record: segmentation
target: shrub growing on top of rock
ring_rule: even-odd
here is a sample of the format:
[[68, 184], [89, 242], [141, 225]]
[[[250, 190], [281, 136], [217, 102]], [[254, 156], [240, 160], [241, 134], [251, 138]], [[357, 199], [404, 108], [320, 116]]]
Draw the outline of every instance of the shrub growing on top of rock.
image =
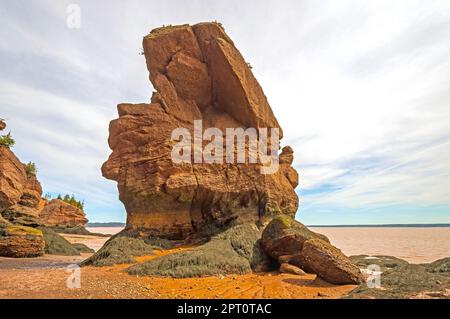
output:
[[71, 205], [80, 209], [80, 210], [84, 210], [84, 201], [78, 200], [77, 200], [73, 194], [71, 196], [67, 194], [63, 196], [62, 197], [60, 193], [56, 198], [67, 203]]
[[15, 143], [15, 140], [12, 138], [11, 133], [6, 134], [8, 135], [1, 135], [0, 138], [0, 145], [9, 148], [13, 147]]

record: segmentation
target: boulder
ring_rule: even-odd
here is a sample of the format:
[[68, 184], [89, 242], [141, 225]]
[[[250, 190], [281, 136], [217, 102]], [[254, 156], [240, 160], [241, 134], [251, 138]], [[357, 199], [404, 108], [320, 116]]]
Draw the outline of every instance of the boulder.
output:
[[279, 270], [281, 273], [285, 273], [303, 276], [307, 274], [300, 268], [288, 263], [283, 263], [282, 265], [281, 263]]
[[295, 255], [285, 255], [278, 257], [278, 264], [281, 265], [285, 263], [295, 266], [301, 269], [305, 272], [310, 274], [314, 274], [314, 272], [308, 265], [305, 259], [301, 253], [299, 253]]
[[[127, 230], [138, 230], [146, 236], [155, 236], [170, 239], [185, 239], [201, 233], [211, 225], [224, 229], [231, 224], [259, 223], [281, 214], [294, 216], [298, 207], [298, 198], [294, 189], [298, 183], [298, 174], [292, 166], [293, 156], [292, 148], [285, 147], [280, 156], [279, 169], [272, 174], [262, 174], [263, 162], [250, 163], [248, 158], [242, 163], [226, 163], [225, 153], [213, 163], [195, 162], [176, 163], [172, 159], [171, 153], [176, 142], [172, 141], [172, 132], [178, 128], [184, 128], [194, 137], [194, 121], [201, 120], [202, 132], [209, 128], [217, 128], [225, 135], [226, 129], [269, 128], [279, 129], [281, 138], [283, 133], [261, 88], [248, 65], [220, 24], [216, 23], [201, 23], [193, 26], [185, 25], [164, 27], [153, 30], [143, 40], [143, 47], [151, 82], [155, 90], [150, 104], [118, 104], [119, 118], [112, 121], [109, 127], [109, 143], [112, 153], [102, 167], [103, 177], [117, 181], [120, 200], [124, 203], [127, 213]], [[204, 141], [191, 150], [197, 152], [209, 142]], [[250, 146], [247, 140], [243, 146], [250, 151]], [[236, 159], [237, 152], [235, 148], [231, 152]]]
[[343, 298], [350, 299], [440, 299], [450, 299], [450, 276], [449, 272], [431, 271], [436, 262], [429, 264], [421, 265], [408, 263], [400, 265], [382, 272], [381, 277], [381, 287], [375, 288], [364, 283], [360, 285]]
[[301, 253], [305, 260], [309, 268], [321, 278], [330, 283], [335, 284], [359, 284], [364, 282], [365, 278], [358, 267], [351, 262], [349, 258], [344, 255], [341, 251], [327, 242], [319, 239], [310, 239], [305, 242]]
[[327, 237], [321, 234], [316, 233], [310, 230], [304, 225], [297, 221], [293, 218], [288, 216], [278, 216], [271, 221], [266, 227], [263, 232], [261, 241], [264, 249], [268, 255], [277, 260], [280, 256], [291, 255], [297, 255], [302, 251], [304, 243], [308, 240], [317, 238], [329, 243], [329, 241]]
[[59, 199], [53, 199], [48, 203], [40, 213], [39, 217], [42, 221], [42, 224], [47, 227], [66, 228], [84, 227], [88, 221], [84, 212], [80, 209]]

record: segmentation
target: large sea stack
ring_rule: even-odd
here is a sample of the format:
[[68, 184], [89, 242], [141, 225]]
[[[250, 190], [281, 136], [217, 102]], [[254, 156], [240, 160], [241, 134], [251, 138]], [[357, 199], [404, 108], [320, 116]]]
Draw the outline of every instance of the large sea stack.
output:
[[118, 104], [119, 118], [111, 122], [109, 144], [113, 152], [101, 169], [106, 178], [117, 181], [121, 200], [124, 204], [127, 212], [127, 230], [139, 230], [145, 234], [172, 239], [183, 239], [200, 231], [205, 226], [223, 227], [229, 224], [255, 223], [271, 216], [282, 214], [294, 216], [298, 207], [298, 198], [294, 189], [298, 183], [298, 174], [291, 166], [293, 159], [293, 150], [286, 146], [281, 153], [279, 170], [272, 174], [261, 174], [261, 163], [228, 164], [224, 161], [216, 164], [175, 164], [170, 157], [174, 142], [171, 138], [172, 131], [177, 128], [188, 128], [193, 136], [194, 120], [202, 120], [203, 130], [214, 127], [225, 133], [227, 128], [277, 128], [282, 132], [262, 89], [253, 75], [251, 68], [218, 23], [201, 23], [193, 26], [187, 25], [163, 27], [153, 30], [143, 39], [143, 47], [151, 82], [156, 90], [149, 104]]
[[[293, 149], [287, 145], [280, 151], [277, 142], [264, 140], [262, 130], [277, 129], [281, 139], [283, 134], [262, 89], [253, 74], [249, 65], [219, 23], [202, 23], [191, 26], [187, 25], [163, 27], [153, 30], [143, 39], [143, 47], [151, 82], [155, 90], [150, 103], [118, 105], [119, 118], [110, 123], [109, 146], [113, 151], [101, 170], [106, 178], [117, 181], [120, 198], [128, 212], [126, 229], [107, 243], [97, 254], [85, 261], [83, 265], [106, 265], [116, 262], [132, 262], [137, 238], [143, 239], [141, 251], [149, 249], [146, 245], [167, 246], [165, 240], [186, 240], [204, 243], [196, 248], [155, 259], [129, 268], [128, 273], [135, 275], [158, 275], [176, 277], [186, 277], [262, 271], [278, 267], [282, 270], [296, 273], [313, 272], [329, 282], [337, 284], [359, 283], [364, 279], [358, 268], [324, 236], [312, 232], [294, 219], [298, 206], [298, 197], [295, 190], [298, 184], [298, 175], [293, 166]], [[262, 169], [268, 165], [261, 157], [266, 152], [259, 152], [258, 161], [251, 163], [249, 153], [253, 156], [257, 153], [249, 140], [245, 140], [243, 149], [248, 152], [245, 162], [229, 162], [226, 157], [231, 154], [236, 160], [237, 149], [229, 150], [226, 142], [230, 129], [257, 130], [260, 144], [272, 148], [275, 144], [275, 157], [279, 163], [278, 169], [268, 173]], [[187, 144], [188, 160], [181, 163], [173, 160], [173, 149], [179, 140], [174, 140], [173, 131], [178, 128], [186, 129], [192, 138]], [[201, 150], [217, 137], [226, 150], [223, 154], [219, 152], [214, 163], [202, 161]], [[215, 128], [214, 139], [205, 135], [208, 128]], [[203, 127], [197, 131], [199, 120]], [[200, 138], [200, 144], [195, 143], [195, 138]]]

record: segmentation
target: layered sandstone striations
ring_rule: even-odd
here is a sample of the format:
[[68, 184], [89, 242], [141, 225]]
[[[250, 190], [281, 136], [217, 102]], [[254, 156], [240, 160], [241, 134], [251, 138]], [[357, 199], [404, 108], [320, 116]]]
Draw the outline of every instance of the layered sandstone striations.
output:
[[225, 133], [227, 128], [276, 128], [281, 129], [261, 88], [248, 65], [219, 23], [201, 23], [193, 26], [186, 25], [160, 28], [153, 31], [143, 39], [143, 47], [151, 82], [156, 90], [149, 104], [122, 104], [118, 106], [119, 118], [110, 123], [109, 145], [113, 151], [101, 170], [106, 178], [117, 181], [121, 200], [125, 205], [127, 213], [127, 230], [140, 230], [143, 234], [172, 239], [183, 239], [200, 232], [206, 227], [223, 227], [231, 223], [236, 224], [260, 222], [279, 214], [294, 215], [298, 207], [298, 198], [294, 190], [298, 183], [298, 173], [292, 168], [293, 150], [286, 146], [280, 156], [280, 168], [275, 174], [261, 174], [261, 163], [227, 164], [224, 159], [221, 163], [175, 164], [170, 157], [174, 143], [170, 137], [175, 128], [187, 128], [193, 137], [194, 120], [202, 120], [203, 130], [214, 127]]
[[41, 231], [35, 228], [40, 224], [38, 216], [39, 212], [37, 208], [42, 191], [41, 187], [35, 176], [28, 176], [25, 167], [8, 147], [0, 145], [0, 256], [13, 257], [33, 257], [43, 255], [45, 245], [43, 235]]
[[46, 227], [62, 229], [67, 228], [82, 228], [87, 224], [88, 220], [83, 210], [80, 209], [59, 199], [54, 199], [47, 203], [40, 213], [40, 217], [43, 223]]
[[[42, 187], [36, 176], [36, 171], [34, 166], [22, 164], [8, 146], [0, 145], [0, 256], [20, 258], [41, 256], [45, 253], [53, 254], [78, 255], [78, 250], [58, 234], [42, 226], [49, 226], [53, 228], [57, 226], [64, 227], [83, 227], [87, 221], [83, 212], [77, 208], [56, 199], [48, 204], [42, 198]], [[6, 125], [4, 121], [0, 121], [4, 129]], [[43, 205], [45, 207], [42, 214]]]

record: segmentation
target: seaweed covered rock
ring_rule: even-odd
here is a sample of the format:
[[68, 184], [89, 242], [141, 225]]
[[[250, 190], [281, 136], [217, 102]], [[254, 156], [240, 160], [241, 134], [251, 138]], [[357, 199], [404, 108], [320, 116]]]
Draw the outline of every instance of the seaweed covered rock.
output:
[[385, 271], [396, 267], [408, 265], [408, 262], [402, 259], [391, 256], [378, 255], [374, 256], [362, 255], [349, 256], [351, 261], [361, 269], [365, 269], [371, 265], [377, 265], [381, 271]]
[[73, 243], [72, 246], [80, 253], [95, 253], [95, 250], [91, 248], [90, 248], [84, 244], [80, 243]]
[[246, 224], [232, 227], [225, 231], [212, 237], [210, 241], [203, 245], [188, 250], [157, 258], [144, 263], [132, 266], [126, 271], [130, 274], [137, 275], [164, 276], [168, 276], [176, 278], [210, 276], [215, 275], [242, 274], [250, 272], [253, 270], [262, 270], [269, 262], [261, 247], [259, 241], [261, 234], [259, 230], [255, 225]]
[[45, 242], [45, 252], [46, 254], [66, 256], [76, 256], [81, 255], [77, 248], [64, 238], [57, 233], [50, 229], [46, 228], [40, 228], [43, 234]]
[[[194, 137], [195, 122], [200, 121], [202, 133], [209, 128], [219, 129], [225, 136], [226, 129], [278, 129], [282, 138], [282, 131], [262, 90], [245, 60], [219, 23], [202, 23], [191, 26], [185, 25], [164, 27], [153, 30], [143, 39], [143, 47], [151, 82], [155, 90], [150, 104], [118, 104], [119, 118], [110, 123], [108, 140], [112, 153], [102, 168], [103, 177], [117, 181], [120, 198], [127, 210], [127, 230], [139, 229], [147, 235], [171, 239], [184, 239], [201, 232], [204, 227], [212, 223], [222, 229], [232, 222], [236, 224], [256, 223], [274, 215], [285, 214], [293, 217], [298, 207], [298, 198], [294, 189], [298, 183], [298, 174], [292, 166], [293, 150], [287, 146], [279, 156], [279, 168], [273, 174], [261, 174], [264, 164], [259, 160], [255, 163], [250, 163], [250, 146], [248, 141], [244, 140], [244, 149], [248, 151], [247, 159], [241, 163], [227, 163], [226, 154], [222, 154], [214, 163], [196, 162], [174, 163], [171, 155], [175, 142], [171, 137], [175, 129], [184, 128]], [[230, 151], [236, 159], [237, 147]], [[193, 153], [198, 153], [200, 147], [193, 147]]]
[[367, 284], [362, 284], [345, 297], [349, 299], [413, 299], [411, 298], [428, 299], [437, 298], [442, 299], [446, 299], [450, 298], [450, 276], [446, 273], [434, 272], [430, 271], [430, 266], [434, 263], [427, 265], [420, 265], [408, 264], [395, 267], [386, 271], [381, 274], [381, 286], [369, 288]]
[[305, 226], [291, 217], [287, 216], [278, 216], [271, 221], [266, 227], [263, 232], [261, 242], [264, 249], [268, 255], [275, 259], [281, 256], [298, 254], [302, 251], [304, 243], [308, 240], [317, 238], [329, 243], [329, 241], [327, 237], [321, 234], [316, 233], [310, 230]]
[[41, 231], [35, 228], [8, 224], [0, 228], [0, 256], [16, 258], [36, 257], [44, 254], [44, 250], [45, 244], [43, 235]]
[[152, 255], [155, 246], [148, 243], [143, 239], [132, 237], [125, 233], [119, 233], [108, 240], [103, 247], [92, 256], [87, 259], [80, 264], [82, 266], [109, 266], [117, 264], [126, 264], [135, 262], [135, 257], [147, 255]]
[[450, 275], [450, 257], [448, 257], [433, 262], [428, 265], [427, 266], [428, 271], [434, 273], [445, 273], [449, 275]]

